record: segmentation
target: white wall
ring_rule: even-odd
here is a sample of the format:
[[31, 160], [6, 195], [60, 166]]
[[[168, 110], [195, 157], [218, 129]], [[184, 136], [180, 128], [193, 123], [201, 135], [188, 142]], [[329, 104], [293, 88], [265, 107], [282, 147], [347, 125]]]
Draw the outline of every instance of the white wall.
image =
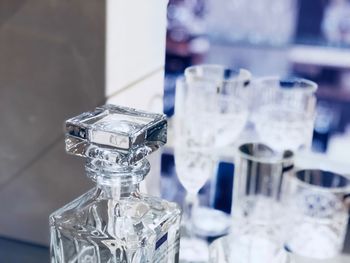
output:
[[[156, 112], [163, 112], [163, 89], [165, 54], [166, 20], [166, 14], [167, 0], [107, 0], [106, 37], [106, 87], [105, 92], [107, 99], [107, 103], [121, 105]], [[151, 170], [143, 185], [143, 190], [153, 195], [160, 195], [160, 153], [156, 153], [148, 158], [151, 163]]]
[[163, 83], [163, 71], [165, 59], [166, 10], [167, 0], [107, 0], [106, 39], [106, 88], [105, 92], [109, 103], [115, 103], [148, 110], [162, 111]]

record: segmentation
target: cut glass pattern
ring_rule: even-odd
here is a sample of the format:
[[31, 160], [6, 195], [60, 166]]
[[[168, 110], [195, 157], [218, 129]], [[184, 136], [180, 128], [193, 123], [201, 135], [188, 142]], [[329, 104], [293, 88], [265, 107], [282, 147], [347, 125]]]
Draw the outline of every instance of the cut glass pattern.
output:
[[155, 114], [124, 107], [109, 105], [96, 108], [94, 112], [87, 112], [66, 121], [66, 149], [68, 153], [76, 155], [99, 159], [113, 163], [124, 164], [134, 164], [166, 143], [167, 120], [164, 114]]
[[50, 217], [51, 239], [51, 263], [173, 263], [178, 262], [179, 240], [179, 232], [181, 212], [177, 204], [143, 194], [139, 190], [139, 183], [149, 171], [149, 163], [144, 157], [155, 151], [166, 142], [166, 135], [167, 121], [165, 115], [149, 113], [128, 108], [107, 105], [98, 108], [94, 111], [85, 113], [70, 119], [66, 123], [66, 151], [71, 154], [87, 157], [86, 170], [88, 176], [96, 181], [96, 187], [67, 205], [53, 213]]

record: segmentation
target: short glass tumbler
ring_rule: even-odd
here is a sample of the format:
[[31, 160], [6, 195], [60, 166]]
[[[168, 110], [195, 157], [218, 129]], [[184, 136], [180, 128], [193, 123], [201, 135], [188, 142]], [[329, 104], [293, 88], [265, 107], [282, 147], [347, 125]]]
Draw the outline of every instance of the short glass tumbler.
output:
[[281, 196], [283, 190], [285, 177], [293, 171], [293, 154], [290, 150], [283, 153], [279, 153], [274, 151], [266, 145], [253, 143], [248, 143], [240, 146], [238, 150], [238, 154], [236, 158], [236, 166], [234, 182], [233, 203], [233, 218], [230, 259], [231, 257], [233, 262], [258, 263], [280, 262], [278, 259], [282, 257], [283, 253], [284, 229], [283, 222], [285, 221]]
[[[211, 178], [211, 181], [206, 201], [202, 202], [201, 206], [197, 206], [193, 211], [193, 223], [195, 231], [201, 236], [214, 237], [220, 236], [227, 233], [231, 222], [229, 214], [216, 209], [215, 200], [218, 180], [217, 172], [220, 159], [232, 159], [231, 152], [232, 145], [236, 143], [245, 126], [249, 115], [249, 111], [247, 105], [247, 95], [249, 91], [249, 85], [251, 81], [251, 73], [244, 69], [234, 69], [222, 65], [208, 64], [204, 64], [187, 67], [184, 73], [188, 93], [192, 92], [195, 95], [191, 97], [186, 96], [191, 107], [195, 109], [194, 113], [189, 112], [190, 108], [181, 107], [185, 109], [186, 117], [186, 122], [189, 122], [189, 114], [193, 117], [197, 115], [196, 119], [203, 118], [206, 124], [201, 129], [197, 128], [201, 133], [195, 132], [196, 137], [201, 137], [209, 131], [213, 131], [211, 140], [206, 139], [206, 144], [209, 146], [207, 150], [215, 161], [215, 169], [211, 169], [211, 175], [204, 176], [208, 172], [201, 172], [203, 176], [197, 176], [185, 174], [188, 179], [202, 177], [207, 179]], [[200, 111], [200, 107], [196, 105], [202, 96], [204, 99], [204, 109]], [[181, 114], [178, 109], [179, 103], [175, 105], [175, 118]], [[223, 202], [225, 207], [230, 206], [231, 202]], [[176, 100], [182, 98], [176, 94]], [[192, 120], [192, 125], [199, 121]], [[226, 197], [219, 194], [221, 199]], [[176, 154], [175, 161], [179, 158]], [[191, 158], [186, 156], [186, 161]], [[184, 124], [178, 124], [178, 126], [184, 126]], [[176, 87], [178, 92], [180, 87]], [[226, 212], [228, 209], [222, 209]]]
[[349, 216], [350, 200], [350, 180], [345, 176], [331, 172], [319, 170], [301, 170], [288, 179], [286, 192], [284, 193], [288, 217], [288, 235], [286, 241], [286, 247], [295, 254], [308, 258], [325, 259], [334, 257], [341, 253], [344, 243]]

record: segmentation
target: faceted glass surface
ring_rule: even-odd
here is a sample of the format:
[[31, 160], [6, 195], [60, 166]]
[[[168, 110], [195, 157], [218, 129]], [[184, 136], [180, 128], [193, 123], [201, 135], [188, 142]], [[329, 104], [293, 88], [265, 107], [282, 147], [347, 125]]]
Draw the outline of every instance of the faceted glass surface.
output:
[[84, 113], [66, 121], [66, 146], [67, 152], [76, 155], [87, 157], [86, 172], [97, 184], [95, 188], [57, 211], [50, 216], [51, 240], [51, 263], [173, 263], [178, 262], [179, 240], [179, 232], [181, 212], [177, 205], [161, 199], [144, 195], [139, 192], [139, 183], [149, 171], [149, 163], [144, 157], [156, 150], [166, 142], [166, 133], [167, 123], [165, 115], [148, 113], [128, 108], [107, 105], [98, 108], [93, 112]]
[[180, 210], [177, 205], [160, 199], [143, 195], [136, 190], [124, 189], [119, 189], [120, 195], [115, 196], [116, 188], [104, 189], [97, 187], [54, 213], [50, 216], [51, 236], [51, 263], [58, 263], [121, 263], [178, 262], [180, 214]]
[[110, 105], [107, 105], [97, 108], [92, 112], [83, 113], [66, 121], [66, 151], [71, 154], [104, 160], [113, 163], [128, 165], [133, 164], [153, 152], [166, 143], [166, 137], [167, 121], [165, 115], [150, 113], [129, 108]]
[[284, 193], [285, 205], [288, 209], [286, 214], [288, 218], [285, 228], [288, 229], [286, 240], [286, 247], [293, 253], [308, 258], [323, 260], [333, 258], [340, 254], [343, 248], [349, 219], [350, 184], [350, 180], [345, 176], [332, 172], [321, 170], [306, 169], [297, 171], [295, 176], [288, 178], [288, 187]]

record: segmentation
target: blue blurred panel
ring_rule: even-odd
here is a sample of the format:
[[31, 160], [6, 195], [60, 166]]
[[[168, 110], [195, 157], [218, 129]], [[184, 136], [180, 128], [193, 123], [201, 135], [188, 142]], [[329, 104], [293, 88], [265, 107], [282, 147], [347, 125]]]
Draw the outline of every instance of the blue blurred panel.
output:
[[222, 211], [227, 213], [231, 213], [232, 197], [233, 184], [234, 172], [234, 164], [225, 162], [220, 162], [219, 164], [217, 178], [215, 187], [214, 208]]

